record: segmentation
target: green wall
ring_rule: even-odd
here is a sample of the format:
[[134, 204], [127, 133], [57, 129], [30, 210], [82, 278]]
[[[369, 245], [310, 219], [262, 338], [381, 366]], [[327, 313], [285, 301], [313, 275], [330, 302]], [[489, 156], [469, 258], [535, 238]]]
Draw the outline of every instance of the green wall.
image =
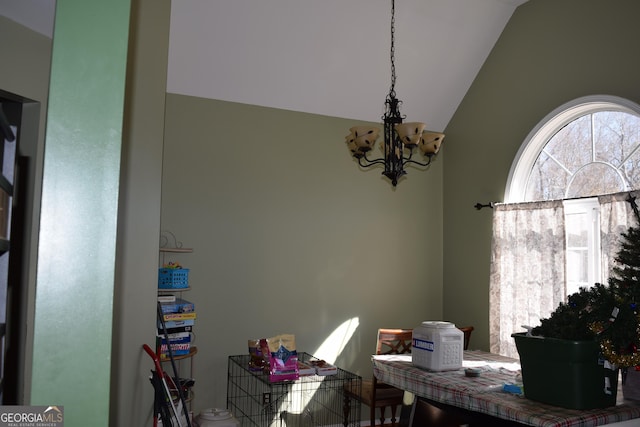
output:
[[[285, 333], [295, 333], [298, 350], [314, 353], [370, 378], [371, 374], [370, 356], [374, 351], [377, 327], [414, 327], [424, 320], [442, 318], [442, 170], [446, 147], [427, 172], [412, 169], [395, 190], [378, 169], [360, 170], [347, 149], [344, 138], [354, 121], [329, 117], [170, 94], [167, 99], [162, 198], [162, 228], [174, 232], [183, 245], [194, 248], [193, 254], [171, 257], [190, 268], [191, 290], [183, 296], [197, 303], [196, 340], [199, 351], [195, 361], [196, 409], [225, 405], [227, 356], [247, 353], [247, 340]], [[338, 334], [323, 351], [321, 345], [348, 321], [356, 327], [353, 335]]]
[[530, 0], [516, 10], [446, 130], [447, 158], [444, 175], [444, 312], [447, 318], [475, 325], [473, 345], [489, 350], [489, 280], [492, 213], [490, 209], [476, 210], [472, 206], [477, 202], [502, 201], [510, 167], [520, 146], [530, 131], [551, 111], [570, 100], [589, 95], [600, 94], [616, 95], [640, 103], [638, 79], [640, 40], [637, 35], [637, 18], [640, 14], [640, 3], [635, 0]]
[[65, 405], [65, 426], [108, 425], [115, 256], [115, 251], [126, 59], [127, 51], [130, 0], [119, 0], [110, 2], [79, 0], [58, 0], [52, 58], [44, 166], [41, 222], [34, 325], [33, 368], [30, 403], [34, 405]]
[[153, 346], [156, 313], [158, 251], [160, 225], [163, 137], [170, 6], [170, 0], [136, 0], [132, 4], [124, 127], [117, 243], [113, 357], [110, 413], [112, 426], [151, 426], [153, 388], [148, 379], [153, 365], [151, 358], [141, 350], [143, 342]]

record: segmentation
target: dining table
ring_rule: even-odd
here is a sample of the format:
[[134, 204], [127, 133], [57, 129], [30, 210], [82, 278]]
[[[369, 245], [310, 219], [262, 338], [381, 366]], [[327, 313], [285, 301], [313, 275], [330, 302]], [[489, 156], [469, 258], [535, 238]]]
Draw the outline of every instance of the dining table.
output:
[[[413, 401], [423, 400], [445, 411], [452, 411], [463, 415], [466, 424], [494, 426], [501, 425], [549, 427], [590, 427], [610, 425], [640, 426], [640, 402], [623, 400], [622, 391], [618, 390], [616, 405], [604, 408], [582, 410], [559, 407], [527, 399], [526, 390], [522, 383], [519, 360], [479, 350], [464, 350], [462, 368], [443, 371], [431, 371], [413, 364], [411, 354], [397, 355], [372, 355], [373, 372], [377, 380], [403, 390], [411, 396], [418, 397]], [[410, 425], [406, 419], [401, 424]]]

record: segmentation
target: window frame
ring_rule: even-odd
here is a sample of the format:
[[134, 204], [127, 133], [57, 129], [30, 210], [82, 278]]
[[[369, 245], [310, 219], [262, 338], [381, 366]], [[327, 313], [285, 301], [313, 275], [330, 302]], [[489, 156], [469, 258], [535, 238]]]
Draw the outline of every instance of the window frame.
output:
[[504, 203], [515, 203], [523, 201], [528, 179], [532, 169], [541, 152], [552, 137], [562, 128], [571, 122], [585, 115], [601, 111], [617, 111], [640, 115], [640, 105], [624, 98], [608, 95], [592, 95], [573, 100], [562, 105], [551, 112], [536, 125], [526, 137], [515, 156], [508, 176], [504, 199]]

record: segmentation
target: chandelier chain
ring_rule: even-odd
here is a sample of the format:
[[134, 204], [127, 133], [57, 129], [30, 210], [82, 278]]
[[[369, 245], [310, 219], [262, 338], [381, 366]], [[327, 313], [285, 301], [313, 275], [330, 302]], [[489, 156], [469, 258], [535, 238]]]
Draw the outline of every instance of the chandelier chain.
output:
[[390, 52], [391, 74], [391, 85], [389, 94], [391, 98], [395, 98], [396, 69], [395, 68], [395, 0], [391, 0], [391, 20], [390, 31], [391, 37]]

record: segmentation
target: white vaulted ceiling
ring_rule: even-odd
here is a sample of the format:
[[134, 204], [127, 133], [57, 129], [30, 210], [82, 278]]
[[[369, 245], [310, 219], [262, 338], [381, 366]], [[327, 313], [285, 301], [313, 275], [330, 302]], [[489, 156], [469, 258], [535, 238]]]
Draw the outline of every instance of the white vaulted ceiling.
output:
[[[391, 71], [389, 57], [391, 0], [174, 0], [172, 4], [167, 92], [377, 122], [383, 114], [385, 96], [389, 91]], [[426, 122], [430, 130], [443, 130], [452, 116], [515, 9], [528, 0], [396, 0], [396, 94], [403, 103], [400, 109], [407, 119]], [[0, 0], [0, 14], [51, 37], [55, 0]]]

